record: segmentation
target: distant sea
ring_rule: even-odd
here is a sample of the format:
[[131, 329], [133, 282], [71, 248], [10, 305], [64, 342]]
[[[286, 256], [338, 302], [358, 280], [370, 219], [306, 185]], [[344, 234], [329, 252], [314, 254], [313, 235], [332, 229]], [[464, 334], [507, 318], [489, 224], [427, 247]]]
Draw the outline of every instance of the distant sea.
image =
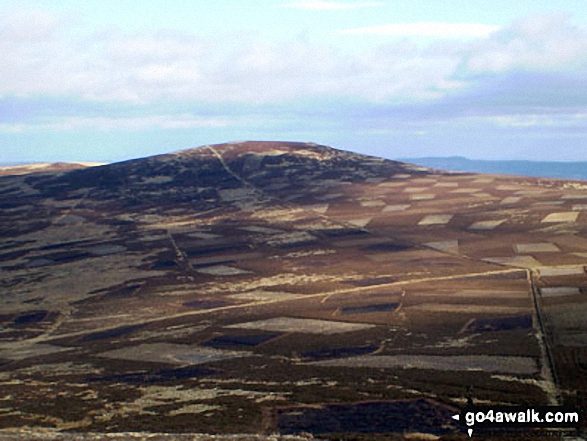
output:
[[445, 170], [482, 173], [501, 174], [506, 174], [536, 177], [570, 179], [587, 180], [587, 162], [548, 162], [516, 160], [473, 160], [462, 157], [425, 157], [421, 158], [402, 158], [397, 160], [426, 167]]

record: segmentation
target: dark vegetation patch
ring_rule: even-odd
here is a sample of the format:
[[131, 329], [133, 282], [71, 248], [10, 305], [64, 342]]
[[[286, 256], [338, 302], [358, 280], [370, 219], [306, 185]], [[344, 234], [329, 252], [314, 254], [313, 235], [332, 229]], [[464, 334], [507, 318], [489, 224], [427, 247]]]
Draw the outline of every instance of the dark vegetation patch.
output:
[[28, 260], [24, 266], [24, 267], [28, 268], [32, 268], [41, 267], [54, 264], [55, 262], [51, 260], [43, 258], [36, 258], [34, 259]]
[[303, 241], [290, 243], [286, 243], [275, 245], [271, 245], [275, 248], [278, 248], [284, 250], [296, 249], [301, 248], [307, 248], [315, 246], [318, 242], [318, 241], [313, 239], [311, 240]]
[[225, 306], [229, 303], [221, 300], [194, 300], [196, 301], [191, 301], [183, 303], [183, 306], [191, 308], [200, 309], [211, 309], [219, 307]]
[[157, 261], [152, 263], [150, 267], [153, 270], [161, 270], [174, 268], [178, 265], [177, 264], [174, 260], [164, 260], [160, 261]]
[[468, 327], [468, 331], [474, 332], [500, 331], [518, 329], [526, 329], [532, 327], [532, 318], [530, 314], [508, 317], [477, 319]]
[[3, 194], [8, 194], [16, 192], [21, 192], [23, 189], [21, 187], [17, 186], [11, 186], [0, 190], [0, 194], [5, 195]]
[[42, 256], [42, 258], [47, 259], [55, 263], [66, 263], [87, 258], [93, 257], [91, 253], [86, 252], [77, 250], [70, 251], [66, 251], [55, 253], [47, 254]]
[[102, 224], [111, 226], [116, 227], [122, 227], [131, 226], [135, 224], [136, 222], [131, 220], [117, 219], [109, 219], [106, 221], [98, 221], [95, 223], [99, 224]]
[[369, 345], [365, 346], [347, 347], [328, 349], [321, 349], [313, 351], [303, 353], [301, 357], [308, 358], [315, 360], [319, 360], [333, 358], [340, 358], [347, 357], [364, 355], [369, 354], [377, 350], [378, 347], [374, 345]]
[[194, 268], [202, 268], [219, 265], [233, 265], [237, 263], [237, 261], [235, 260], [230, 259], [224, 260], [222, 258], [214, 259], [216, 258], [213, 258], [209, 259], [205, 259], [206, 261], [204, 262], [196, 260], [197, 261], [190, 261], [190, 265]]
[[25, 255], [30, 251], [28, 250], [17, 250], [19, 251], [14, 251], [0, 254], [0, 261], [8, 261], [12, 260], [17, 259]]
[[84, 245], [89, 243], [92, 241], [88, 240], [82, 240], [80, 241], [72, 241], [49, 245], [38, 248], [41, 250], [53, 250], [65, 248], [70, 248], [76, 246]]
[[404, 251], [410, 248], [410, 246], [404, 244], [394, 243], [378, 243], [380, 244], [375, 244], [365, 247], [364, 250], [370, 252], [393, 252]]
[[81, 338], [80, 342], [88, 342], [107, 339], [112, 339], [120, 337], [131, 333], [135, 331], [144, 327], [146, 325], [140, 324], [136, 325], [124, 326], [112, 329], [91, 333]]
[[118, 382], [136, 384], [151, 384], [169, 382], [212, 376], [222, 372], [217, 369], [195, 366], [188, 366], [186, 367], [163, 369], [154, 371], [130, 373], [99, 377], [88, 378], [88, 382]]
[[204, 248], [186, 249], [184, 250], [188, 257], [200, 256], [219, 253], [232, 253], [250, 250], [250, 245], [238, 245], [236, 246], [233, 245], [229, 246], [225, 246], [210, 248]]
[[218, 348], [229, 348], [250, 347], [254, 347], [273, 339], [281, 335], [281, 333], [259, 333], [261, 334], [238, 335], [231, 335], [227, 334], [214, 338], [203, 343], [203, 346]]
[[23, 304], [33, 304], [41, 302], [43, 299], [44, 301], [44, 297], [37, 297], [35, 298], [23, 300], [22, 301]]
[[0, 324], [4, 324], [12, 321], [14, 317], [10, 314], [0, 314]]
[[[5, 278], [4, 280], [0, 279], [0, 289], [5, 289], [17, 287], [18, 285], [30, 283], [37, 283], [41, 282], [49, 276], [47, 274], [35, 275], [28, 274], [21, 276], [16, 276], [9, 279]], [[15, 267], [9, 268], [5, 267], [6, 270], [14, 269]]]
[[358, 280], [346, 281], [342, 283], [349, 284], [355, 286], [371, 286], [376, 285], [387, 284], [392, 283], [396, 281], [396, 279], [389, 277], [378, 277], [374, 278], [370, 278]]
[[2, 244], [0, 244], [0, 250], [9, 249], [17, 247], [21, 247], [28, 244], [34, 243], [37, 241], [33, 240], [20, 240], [22, 241], [14, 240], [4, 240]]
[[21, 202], [15, 201], [1, 201], [0, 204], [0, 209], [7, 209], [16, 208], [20, 206], [21, 204]]
[[319, 408], [293, 407], [274, 411], [280, 433], [291, 434], [306, 432], [314, 435], [344, 433], [393, 433], [414, 432], [431, 433], [439, 435], [453, 432], [457, 427], [451, 423], [451, 416], [455, 411], [426, 399], [417, 399], [408, 401], [384, 402], [372, 402], [352, 404], [332, 404]]
[[124, 297], [129, 296], [137, 290], [142, 287], [142, 284], [138, 284], [134, 283], [136, 284], [124, 285], [112, 288], [104, 288], [96, 290], [90, 292], [90, 294], [98, 294], [103, 293], [109, 297]]
[[13, 320], [13, 324], [16, 326], [24, 326], [32, 324], [35, 324], [44, 320], [48, 317], [50, 311], [42, 310], [37, 311], [33, 311], [23, 314], [16, 316]]
[[344, 228], [339, 229], [321, 230], [322, 235], [323, 233], [326, 237], [333, 238], [348, 237], [365, 236], [370, 234], [363, 230], [358, 229]]
[[364, 314], [368, 313], [394, 311], [399, 305], [399, 303], [395, 302], [393, 303], [383, 303], [361, 306], [343, 307], [341, 311], [342, 316], [343, 315]]

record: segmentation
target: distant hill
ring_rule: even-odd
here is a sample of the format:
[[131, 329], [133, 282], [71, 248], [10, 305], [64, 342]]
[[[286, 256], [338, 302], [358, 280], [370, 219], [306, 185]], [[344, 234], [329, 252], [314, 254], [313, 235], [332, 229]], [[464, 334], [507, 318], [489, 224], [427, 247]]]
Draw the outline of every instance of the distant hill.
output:
[[31, 163], [19, 164], [0, 166], [0, 176], [11, 175], [19, 175], [33, 173], [62, 172], [86, 168], [105, 164], [106, 163], [88, 162], [57, 162], [55, 163]]
[[587, 184], [554, 179], [441, 171], [310, 143], [251, 141], [211, 145], [167, 154], [65, 171], [66, 164], [28, 165], [23, 174], [0, 176], [0, 409], [0, 440], [90, 441], [99, 439], [216, 440], [282, 440], [305, 433], [304, 438], [376, 440], [463, 439], [462, 428], [452, 417], [469, 396], [486, 404], [559, 403], [579, 407], [580, 391], [587, 391]]
[[473, 160], [462, 157], [424, 157], [422, 158], [404, 158], [399, 160], [427, 167], [446, 170], [486, 173], [507, 174], [536, 177], [542, 177], [587, 180], [587, 162], [549, 162], [514, 160]]

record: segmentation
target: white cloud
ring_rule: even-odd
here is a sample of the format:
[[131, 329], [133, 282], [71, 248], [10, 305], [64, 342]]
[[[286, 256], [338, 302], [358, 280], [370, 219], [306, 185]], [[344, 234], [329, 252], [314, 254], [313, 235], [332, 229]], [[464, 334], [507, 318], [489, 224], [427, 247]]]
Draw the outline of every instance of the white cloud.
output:
[[382, 6], [386, 4], [383, 2], [372, 1], [368, 2], [346, 2], [322, 0], [307, 0], [305, 1], [301, 1], [283, 4], [282, 7], [287, 8], [301, 9], [318, 10], [350, 10]]
[[161, 101], [168, 102], [198, 101], [203, 103], [234, 102], [252, 104], [270, 103], [309, 98], [315, 99], [348, 97], [373, 101], [423, 99], [434, 98], [456, 84], [448, 79], [459, 63], [458, 57], [453, 54], [423, 54], [415, 47], [405, 42], [348, 54], [330, 46], [322, 46], [299, 40], [270, 43], [247, 37], [239, 39], [220, 35], [213, 40], [187, 34], [145, 33], [131, 36], [113, 33], [103, 34], [98, 38], [91, 35], [74, 39], [63, 32], [45, 40], [22, 43], [18, 37], [5, 39], [5, 49], [0, 54], [0, 95], [9, 94], [22, 96], [41, 95], [67, 95], [94, 101], [114, 101], [143, 104]]
[[3, 16], [0, 25], [0, 41], [13, 40], [19, 39], [21, 42], [45, 40], [52, 37], [63, 20], [59, 20], [55, 15], [40, 9], [33, 9], [29, 10], [23, 9], [2, 9]]
[[567, 113], [563, 114], [520, 114], [498, 115], [475, 119], [488, 122], [504, 127], [519, 128], [542, 127], [584, 127], [587, 119], [586, 114], [574, 113]]
[[26, 127], [24, 124], [16, 124], [0, 123], [0, 133], [21, 133], [25, 131]]
[[417, 23], [411, 23], [389, 24], [350, 29], [343, 31], [344, 34], [353, 35], [380, 35], [402, 37], [431, 37], [445, 39], [468, 37], [487, 37], [492, 33], [500, 29], [500, 27], [492, 25], [476, 23], [443, 23], [419, 22]]
[[181, 114], [179, 115], [156, 115], [139, 117], [65, 117], [49, 122], [33, 122], [29, 124], [0, 124], [0, 132], [9, 133], [16, 133], [31, 129], [36, 130], [68, 131], [89, 129], [99, 131], [109, 131], [113, 130], [136, 131], [155, 129], [169, 130], [174, 129], [215, 128], [220, 128], [246, 124], [248, 120], [244, 118], [231, 119], [219, 117], [201, 117], [189, 114]]
[[479, 43], [471, 49], [471, 53], [467, 67], [474, 72], [502, 72], [513, 69], [528, 69], [532, 70], [549, 69], [565, 69], [579, 65], [587, 66], [587, 32], [571, 24], [568, 16], [561, 14], [548, 14], [529, 17], [515, 21], [512, 25], [494, 34], [488, 39]]
[[[387, 105], [431, 101], [471, 89], [480, 84], [491, 84], [504, 70], [520, 68], [526, 72], [538, 72], [545, 68], [559, 69], [565, 73], [576, 72], [577, 66], [587, 66], [587, 34], [570, 23], [568, 17], [544, 16], [519, 21], [496, 32], [493, 26], [477, 24], [407, 24], [385, 29], [398, 35], [444, 37], [459, 35], [480, 38], [472, 42], [447, 40], [422, 49], [408, 39], [382, 45], [344, 49], [303, 40], [267, 42], [248, 36], [240, 38], [220, 34], [211, 39], [187, 33], [144, 32], [128, 35], [111, 31], [89, 35], [69, 34], [66, 22], [41, 16], [35, 22], [47, 23], [43, 32], [28, 40], [20, 38], [30, 27], [26, 19], [2, 26], [4, 19], [0, 17], [0, 96], [35, 97], [66, 97], [73, 101], [111, 101], [142, 105], [164, 104], [167, 113], [178, 106], [184, 113], [188, 103], [223, 105], [229, 103], [252, 105], [274, 104], [300, 100], [319, 103], [323, 99], [333, 99], [339, 102], [368, 102]], [[183, 114], [134, 118], [79, 118], [44, 121], [56, 130], [73, 130], [77, 128], [138, 130], [151, 126], [164, 129], [184, 127], [222, 126], [235, 123], [229, 119], [206, 119]], [[560, 75], [557, 88], [570, 87], [558, 101], [570, 100], [582, 86]], [[545, 84], [543, 96], [537, 85], [520, 94], [521, 100], [530, 95], [537, 103], [549, 103]], [[489, 93], [505, 102], [509, 99], [498, 87], [488, 87]], [[24, 130], [20, 120], [13, 125], [3, 125], [0, 130]], [[533, 125], [533, 119], [512, 121], [505, 119], [501, 123]], [[519, 91], [513, 87], [504, 93], [514, 95]], [[466, 107], [475, 105], [473, 99], [466, 102]], [[445, 114], [455, 110], [448, 104]], [[365, 4], [370, 2], [345, 3], [345, 5]]]

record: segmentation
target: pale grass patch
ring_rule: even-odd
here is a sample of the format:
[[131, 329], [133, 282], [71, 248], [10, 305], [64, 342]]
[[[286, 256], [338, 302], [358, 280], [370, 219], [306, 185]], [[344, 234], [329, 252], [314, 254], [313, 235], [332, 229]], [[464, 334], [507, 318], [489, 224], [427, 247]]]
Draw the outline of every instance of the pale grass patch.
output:
[[382, 212], [386, 212], [403, 211], [411, 207], [411, 205], [409, 204], [399, 204], [397, 205], [387, 205], [382, 211]]
[[513, 376], [501, 375], [497, 374], [491, 376], [492, 379], [496, 379], [501, 381], [510, 382], [517, 382], [523, 384], [536, 386], [543, 390], [547, 396], [555, 396], [558, 392], [556, 387], [552, 381], [541, 380], [537, 380], [532, 378], [522, 378]]
[[141, 179], [141, 183], [144, 184], [160, 184], [167, 183], [173, 181], [174, 178], [172, 176], [162, 175], [158, 175], [160, 176], [146, 177], [142, 177]]
[[195, 365], [208, 363], [223, 360], [250, 356], [251, 353], [243, 351], [231, 351], [201, 347], [194, 345], [189, 345], [165, 343], [146, 343], [138, 345], [122, 348], [104, 352], [97, 355], [100, 357], [114, 359], [118, 359], [136, 361], [145, 361], [175, 364], [191, 364]]
[[580, 294], [580, 288], [576, 287], [544, 287], [540, 288], [540, 292], [543, 297], [558, 297], [576, 295]]
[[281, 285], [298, 286], [308, 284], [308, 285], [319, 282], [330, 282], [337, 283], [345, 281], [362, 279], [362, 275], [350, 274], [344, 276], [338, 275], [308, 274], [282, 273], [277, 275], [242, 281], [234, 281], [222, 283], [216, 282], [210, 283], [202, 286], [202, 290], [210, 294], [219, 293], [240, 293], [259, 289], [263, 289]]
[[225, 265], [215, 265], [209, 267], [199, 268], [195, 270], [200, 273], [205, 274], [217, 276], [233, 276], [240, 275], [249, 274], [252, 272], [242, 269]]
[[472, 314], [476, 313], [483, 314], [515, 314], [529, 312], [529, 308], [525, 307], [502, 306], [498, 305], [479, 305], [473, 304], [427, 303], [411, 306], [404, 306], [404, 309], [407, 309], [411, 311], [420, 311], [446, 313], [455, 313]]
[[366, 207], [379, 207], [384, 206], [386, 205], [385, 201], [384, 201], [380, 199], [368, 199], [366, 200], [361, 200], [360, 202], [361, 206]]
[[423, 244], [426, 246], [440, 251], [451, 252], [458, 252], [458, 247], [459, 245], [458, 240], [454, 239], [456, 240], [450, 240], [434, 242], [430, 242]]
[[267, 234], [274, 234], [283, 233], [283, 230], [278, 230], [278, 229], [260, 226], [256, 226], [254, 225], [252, 226], [240, 227], [239, 230], [241, 230], [254, 233]]
[[174, 416], [184, 414], [196, 414], [205, 413], [217, 410], [222, 410], [224, 407], [216, 405], [200, 404], [190, 404], [192, 405], [185, 406], [179, 409], [174, 410], [168, 413], [170, 416]]
[[319, 250], [300, 251], [288, 253], [282, 256], [285, 258], [301, 258], [315, 256], [319, 256], [332, 254], [336, 254], [338, 251], [331, 249], [317, 249]]
[[448, 291], [421, 291], [416, 293], [417, 297], [426, 296], [431, 296], [436, 297], [440, 295], [445, 296], [448, 298], [484, 298], [488, 299], [499, 298], [524, 298], [529, 296], [528, 291], [524, 289], [516, 291], [514, 290], [496, 290], [468, 289], [470, 290]]
[[508, 196], [501, 200], [503, 201], [499, 202], [504, 205], [514, 204], [517, 203], [522, 200], [522, 197], [516, 196]]
[[475, 345], [471, 341], [479, 335], [473, 334], [460, 338], [454, 338], [450, 337], [443, 340], [434, 345], [433, 347], [438, 348], [463, 348]]
[[32, 344], [24, 342], [17, 342], [15, 343], [7, 344], [5, 343], [0, 346], [0, 357], [12, 360], [21, 360], [33, 357], [74, 350], [75, 348], [70, 347], [64, 347], [47, 344], [38, 343], [36, 344]]
[[429, 189], [429, 187], [408, 187], [404, 189], [404, 192], [409, 193], [421, 193]]
[[277, 208], [269, 209], [271, 208], [264, 209], [262, 208], [254, 212], [250, 215], [254, 219], [262, 219], [268, 222], [291, 221], [301, 220], [307, 216], [305, 210], [298, 208]]
[[301, 294], [294, 294], [285, 292], [269, 291], [263, 291], [257, 290], [239, 294], [233, 294], [228, 297], [235, 300], [251, 302], [268, 302], [283, 301], [299, 299], [305, 296]]
[[547, 277], [559, 276], [576, 275], [580, 275], [586, 273], [583, 266], [572, 265], [574, 266], [552, 266], [548, 267], [548, 266], [538, 268], [540, 276]]
[[543, 265], [532, 256], [522, 255], [518, 256], [510, 257], [498, 257], [484, 258], [483, 260], [490, 262], [504, 265], [525, 268], [535, 268]]
[[434, 185], [434, 187], [441, 188], [457, 188], [459, 187], [459, 183], [457, 182], [439, 182]]
[[304, 206], [304, 209], [319, 213], [320, 214], [325, 214], [329, 208], [329, 204], [324, 203], [326, 204], [316, 204], [308, 205]]
[[414, 201], [425, 200], [432, 200], [436, 198], [435, 194], [429, 193], [418, 193], [414, 194], [411, 194], [410, 196], [410, 200]]
[[520, 196], [529, 196], [527, 197], [538, 196], [543, 194], [546, 192], [545, 190], [535, 189], [522, 189], [517, 191], [513, 194]]
[[547, 252], [560, 252], [560, 250], [557, 246], [552, 243], [545, 242], [543, 243], [534, 243], [516, 244], [514, 247], [517, 253], [526, 253]]
[[579, 216], [579, 212], [559, 212], [555, 213], [552, 213], [543, 218], [541, 222], [542, 223], [575, 222]]
[[435, 215], [428, 215], [421, 219], [417, 224], [423, 226], [430, 225], [443, 225], [449, 223], [453, 216], [452, 214], [437, 214]]
[[536, 360], [530, 357], [514, 356], [480, 355], [454, 355], [450, 356], [430, 355], [369, 355], [362, 356], [327, 360], [307, 363], [311, 365], [337, 367], [377, 368], [382, 369], [388, 368], [403, 369], [420, 369], [454, 371], [475, 371], [518, 374], [531, 375], [539, 372]]
[[316, 237], [309, 233], [304, 231], [296, 231], [292, 232], [288, 232], [271, 236], [266, 239], [266, 243], [269, 245], [274, 246], [290, 245], [299, 243], [312, 242], [316, 240]]
[[385, 182], [380, 182], [382, 183], [378, 184], [378, 187], [387, 188], [398, 187], [402, 187], [406, 185], [406, 182], [391, 182], [387, 181]]
[[479, 231], [492, 230], [499, 226], [507, 221], [507, 219], [501, 219], [497, 220], [489, 220], [479, 221], [475, 222], [469, 226], [469, 230], [475, 230]]
[[469, 194], [479, 192], [483, 189], [477, 188], [458, 188], [460, 189], [453, 190], [449, 193], [458, 194]]
[[415, 178], [411, 180], [412, 183], [425, 184], [433, 184], [437, 182], [437, 179], [433, 178]]
[[285, 332], [317, 334], [322, 334], [327, 335], [369, 329], [374, 327], [374, 325], [359, 323], [352, 323], [311, 319], [307, 319], [284, 317], [278, 317], [269, 319], [231, 325], [227, 328], [246, 329], [255, 329], [279, 332]]
[[335, 199], [337, 199], [344, 196], [344, 194], [340, 193], [332, 193], [321, 196], [315, 198], [322, 201], [327, 201]]
[[567, 194], [569, 195], [564, 195], [560, 198], [566, 200], [571, 200], [576, 199], [578, 200], [587, 199], [587, 194]]
[[372, 217], [362, 217], [364, 218], [360, 218], [348, 219], [344, 221], [346, 222], [359, 227], [365, 227], [372, 219]]
[[220, 190], [218, 192], [220, 197], [222, 201], [229, 202], [234, 202], [246, 200], [251, 199], [255, 199], [257, 195], [257, 190], [247, 187], [240, 187], [240, 188]]

